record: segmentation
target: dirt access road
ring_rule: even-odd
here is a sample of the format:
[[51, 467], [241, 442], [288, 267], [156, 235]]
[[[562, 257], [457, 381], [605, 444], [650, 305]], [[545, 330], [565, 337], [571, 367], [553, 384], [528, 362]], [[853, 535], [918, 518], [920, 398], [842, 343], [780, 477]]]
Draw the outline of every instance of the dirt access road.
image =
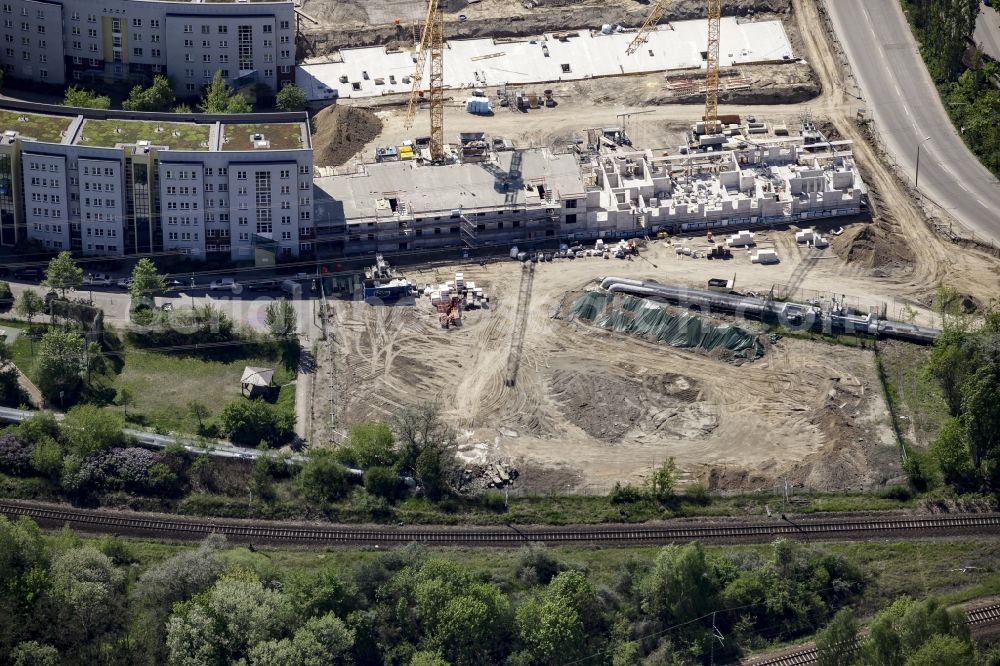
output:
[[770, 346], [763, 359], [738, 366], [716, 357], [597, 330], [588, 325], [551, 315], [599, 278], [610, 274], [700, 286], [711, 276], [735, 273], [743, 289], [766, 291], [774, 281], [787, 282], [808, 265], [812, 284], [839, 293], [853, 289], [872, 301], [885, 295], [871, 291], [861, 271], [853, 271], [829, 250], [822, 261], [806, 261], [794, 245], [793, 230], [761, 236], [761, 245], [778, 247], [784, 259], [780, 266], [760, 267], [742, 255], [723, 263], [679, 257], [672, 248], [653, 242], [637, 261], [591, 258], [538, 265], [530, 297], [521, 360], [513, 387], [507, 381], [523, 268], [517, 261], [406, 271], [416, 283], [440, 283], [459, 270], [491, 295], [490, 309], [468, 312], [462, 328], [442, 330], [427, 299], [391, 306], [335, 301], [332, 385], [320, 401], [331, 400], [338, 429], [358, 420], [390, 418], [400, 406], [424, 400], [439, 401], [448, 420], [462, 433], [462, 456], [472, 463], [508, 457], [523, 471], [519, 482], [526, 491], [606, 492], [616, 481], [639, 481], [668, 457], [674, 457], [687, 480], [702, 480], [714, 488], [751, 490], [770, 487], [782, 477], [815, 489], [870, 488], [901, 476], [897, 456], [869, 351], [785, 338]]

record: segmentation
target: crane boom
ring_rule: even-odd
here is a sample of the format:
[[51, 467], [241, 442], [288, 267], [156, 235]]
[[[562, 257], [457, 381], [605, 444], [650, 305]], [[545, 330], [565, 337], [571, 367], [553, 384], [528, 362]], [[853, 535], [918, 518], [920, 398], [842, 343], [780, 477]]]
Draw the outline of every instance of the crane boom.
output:
[[657, 0], [646, 19], [626, 49], [627, 55], [632, 55], [647, 41], [649, 33], [653, 30], [665, 13], [670, 0]]
[[722, 0], [708, 0], [708, 31], [706, 85], [705, 122], [706, 133], [714, 133], [718, 131], [718, 101], [720, 70], [719, 56], [721, 27], [721, 6]]
[[439, 0], [428, 0], [428, 9], [420, 43], [415, 58], [415, 67], [404, 125], [407, 129], [411, 127], [419, 101], [424, 68], [429, 59], [428, 95], [430, 106], [431, 159], [435, 162], [441, 161], [444, 156], [443, 129], [444, 111], [443, 62], [444, 38], [444, 17], [439, 8]]

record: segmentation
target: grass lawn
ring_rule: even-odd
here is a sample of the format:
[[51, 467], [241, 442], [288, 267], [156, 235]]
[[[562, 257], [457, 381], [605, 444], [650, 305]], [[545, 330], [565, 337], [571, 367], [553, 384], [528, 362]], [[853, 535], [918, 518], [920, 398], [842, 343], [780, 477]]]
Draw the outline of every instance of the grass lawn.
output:
[[[36, 378], [34, 372], [34, 353], [39, 344], [37, 340], [33, 341], [27, 334], [28, 324], [22, 321], [14, 321], [6, 319], [0, 319], [0, 326], [7, 328], [16, 328], [21, 331], [16, 340], [10, 347], [11, 356], [14, 363], [22, 373], [34, 382]], [[37, 336], [41, 336], [47, 328], [49, 324], [36, 321], [32, 326]], [[44, 320], [45, 317], [38, 317]]]
[[[116, 389], [126, 385], [134, 396], [135, 404], [128, 407], [128, 419], [132, 424], [164, 431], [197, 432], [198, 422], [189, 412], [186, 405], [193, 400], [201, 401], [210, 411], [209, 421], [216, 417], [228, 403], [241, 396], [240, 381], [245, 365], [275, 368], [274, 381], [278, 386], [294, 379], [293, 373], [285, 369], [279, 360], [249, 357], [226, 361], [205, 360], [192, 356], [178, 356], [146, 351], [128, 346], [124, 357], [124, 368], [115, 381]], [[291, 390], [294, 410], [294, 389], [290, 387], [281, 393]], [[117, 410], [121, 407], [108, 407]]]
[[270, 142], [270, 150], [302, 149], [302, 123], [271, 123], [269, 124], [226, 124], [223, 129], [225, 141], [222, 148], [228, 151], [249, 151], [254, 150], [251, 138], [253, 134], [258, 133], [262, 134], [266, 140]]
[[175, 150], [192, 150], [197, 151], [208, 150], [204, 144], [209, 140], [210, 126], [190, 123], [175, 123], [152, 121], [96, 120], [86, 120], [82, 128], [78, 145], [91, 146], [112, 147], [118, 143], [132, 144], [140, 140], [149, 140], [154, 145], [165, 145]]
[[931, 352], [931, 348], [895, 342], [880, 344], [880, 354], [887, 381], [896, 395], [901, 427], [904, 436], [909, 443], [923, 448], [931, 443], [949, 417], [947, 405], [940, 387], [933, 379], [924, 376], [923, 368]]
[[66, 131], [74, 118], [67, 116], [50, 116], [17, 112], [16, 111], [0, 110], [0, 127], [4, 130], [15, 130], [24, 136], [45, 142], [59, 143], [63, 138], [60, 133]]

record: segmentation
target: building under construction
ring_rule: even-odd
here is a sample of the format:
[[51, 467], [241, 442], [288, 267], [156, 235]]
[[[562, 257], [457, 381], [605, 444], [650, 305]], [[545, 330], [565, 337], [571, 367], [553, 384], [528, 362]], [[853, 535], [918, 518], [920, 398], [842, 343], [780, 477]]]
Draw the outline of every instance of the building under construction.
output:
[[[753, 225], [797, 223], [859, 213], [866, 189], [854, 162], [850, 141], [827, 141], [811, 129], [800, 136], [760, 138], [750, 142], [737, 135], [709, 151], [686, 150], [686, 154], [658, 155], [605, 141], [596, 142], [592, 148], [555, 153], [545, 149], [512, 150], [476, 149], [470, 162], [455, 161], [435, 166], [409, 161], [364, 164], [356, 173], [316, 179], [316, 229], [323, 246], [342, 247], [347, 254], [454, 247], [474, 250], [507, 244], [527, 244], [648, 235], [664, 229], [672, 233]], [[463, 152], [459, 144], [449, 153], [457, 161]], [[510, 146], [502, 141], [484, 141], [487, 146]], [[336, 205], [321, 205], [325, 198]]]

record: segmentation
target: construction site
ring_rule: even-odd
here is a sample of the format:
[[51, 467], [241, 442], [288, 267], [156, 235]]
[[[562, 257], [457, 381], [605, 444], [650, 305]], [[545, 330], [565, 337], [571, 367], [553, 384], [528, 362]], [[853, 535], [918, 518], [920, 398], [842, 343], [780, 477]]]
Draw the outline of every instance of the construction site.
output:
[[[726, 19], [719, 0], [577, 7], [528, 3], [510, 11], [532, 25], [489, 34], [482, 22], [498, 5], [485, 1], [456, 8], [431, 3], [422, 16], [315, 43], [317, 63], [303, 65], [319, 90], [378, 118], [379, 133], [351, 158], [329, 166], [315, 182], [332, 206], [324, 213], [317, 197], [317, 234], [341, 242], [344, 253], [386, 256], [395, 266], [346, 282], [327, 304], [331, 339], [319, 350], [310, 431], [313, 441], [337, 443], [351, 422], [389, 418], [403, 406], [432, 399], [460, 434], [460, 453], [470, 475], [521, 493], [605, 493], [617, 482], [639, 483], [668, 458], [675, 458], [683, 483], [704, 482], [712, 491], [753, 491], [787, 482], [822, 492], [880, 488], [905, 478], [871, 347], [874, 338], [927, 344], [942, 324], [932, 305], [939, 286], [956, 290], [974, 308], [987, 304], [1000, 285], [1000, 261], [978, 247], [957, 250], [871, 145], [863, 106], [840, 70], [815, 3], [792, 1], [728, 2]], [[780, 326], [735, 304], [731, 312], [654, 294], [657, 286], [719, 293], [751, 303], [782, 304]], [[856, 336], [849, 346], [784, 333], [812, 329], [803, 320], [842, 323], [832, 333]], [[556, 63], [555, 76], [529, 62], [524, 79], [496, 76], [509, 58], [523, 57]], [[578, 54], [563, 72], [560, 46], [598, 55], [598, 64]], [[601, 22], [580, 30], [586, 10]], [[628, 9], [629, 22], [607, 16]], [[608, 288], [636, 283], [632, 293]], [[734, 25], [742, 41], [726, 41]], [[757, 28], [770, 36], [753, 42]]]

